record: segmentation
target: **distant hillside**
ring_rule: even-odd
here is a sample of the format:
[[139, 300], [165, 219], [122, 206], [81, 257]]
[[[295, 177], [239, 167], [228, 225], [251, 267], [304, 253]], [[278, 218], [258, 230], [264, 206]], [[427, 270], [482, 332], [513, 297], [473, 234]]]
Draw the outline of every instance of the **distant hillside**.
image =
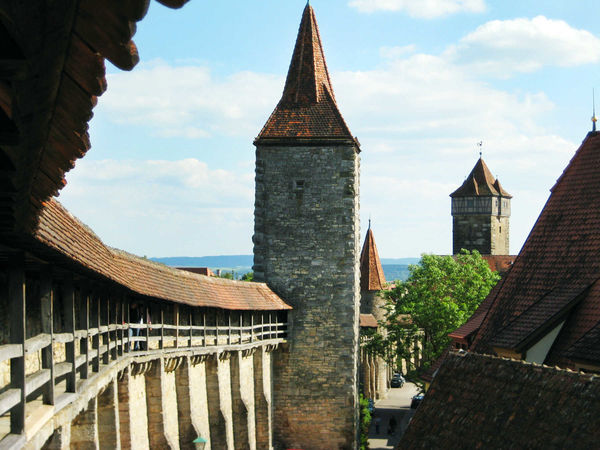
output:
[[[234, 271], [237, 278], [252, 270], [253, 260], [253, 255], [221, 255], [219, 256], [185, 257], [154, 257], [149, 259], [173, 267], [209, 267], [212, 271], [220, 270], [224, 272], [229, 272]], [[408, 277], [408, 265], [417, 263], [420, 258], [381, 258], [382, 266], [387, 281], [404, 280]]]

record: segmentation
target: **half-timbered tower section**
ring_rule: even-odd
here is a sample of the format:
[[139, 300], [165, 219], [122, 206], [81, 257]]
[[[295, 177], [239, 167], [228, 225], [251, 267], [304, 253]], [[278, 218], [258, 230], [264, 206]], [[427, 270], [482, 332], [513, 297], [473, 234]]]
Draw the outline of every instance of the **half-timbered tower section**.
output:
[[313, 9], [308, 4], [304, 11], [282, 98], [255, 141], [256, 149], [256, 177], [254, 271], [256, 279], [266, 282], [270, 288], [294, 308], [288, 335], [289, 347], [275, 363], [274, 408], [274, 438], [279, 448], [355, 448], [357, 415], [357, 373], [359, 317], [359, 145], [352, 136], [337, 107], [325, 60]]
[[509, 230], [511, 195], [502, 188], [498, 179], [494, 178], [484, 161], [480, 158], [461, 186], [450, 195], [452, 207], [453, 227], [453, 254], [458, 254], [461, 249], [476, 250], [483, 255], [509, 255]]

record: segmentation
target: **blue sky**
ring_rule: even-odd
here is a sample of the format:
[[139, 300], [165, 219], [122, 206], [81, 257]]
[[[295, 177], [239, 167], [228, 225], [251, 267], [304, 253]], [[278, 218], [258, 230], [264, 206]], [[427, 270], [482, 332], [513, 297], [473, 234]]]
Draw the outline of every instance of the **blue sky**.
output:
[[[449, 193], [460, 185], [478, 158], [477, 142], [483, 140], [483, 159], [513, 197], [511, 224], [511, 253], [518, 252], [547, 198], [551, 188], [591, 126], [592, 88], [600, 88], [600, 35], [593, 23], [597, 8], [593, 1], [401, 0], [312, 0], [338, 105], [351, 130], [361, 141], [361, 239], [370, 215], [381, 257], [415, 257], [424, 252], [444, 254], [452, 252]], [[100, 98], [90, 125], [92, 148], [70, 173], [58, 199], [108, 244], [144, 256], [192, 256], [252, 253], [254, 166], [253, 141], [281, 95], [305, 0], [204, 1], [191, 0], [182, 10], [170, 10], [153, 1], [134, 38], [142, 61], [131, 73], [108, 66], [108, 91]]]

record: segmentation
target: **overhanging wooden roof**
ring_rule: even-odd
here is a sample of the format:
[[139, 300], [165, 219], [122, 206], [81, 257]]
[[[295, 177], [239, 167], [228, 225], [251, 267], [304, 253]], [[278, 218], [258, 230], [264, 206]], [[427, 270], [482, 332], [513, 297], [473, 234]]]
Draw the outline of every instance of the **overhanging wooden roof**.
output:
[[[34, 229], [44, 201], [48, 200], [65, 185], [65, 174], [90, 148], [88, 124], [98, 97], [106, 90], [105, 58], [122, 70], [131, 70], [139, 60], [137, 48], [131, 39], [136, 30], [136, 23], [146, 15], [150, 0], [36, 0], [18, 1], [0, 0], [0, 232], [30, 232]], [[174, 8], [182, 6], [188, 0], [157, 0], [162, 4]]]

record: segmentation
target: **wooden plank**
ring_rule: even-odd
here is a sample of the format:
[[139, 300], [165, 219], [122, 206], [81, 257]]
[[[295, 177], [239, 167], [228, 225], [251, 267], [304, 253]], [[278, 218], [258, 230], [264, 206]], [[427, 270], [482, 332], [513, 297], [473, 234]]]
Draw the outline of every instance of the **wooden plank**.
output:
[[12, 388], [0, 394], [0, 415], [3, 415], [9, 410], [19, 403], [21, 398], [21, 389]]
[[102, 363], [106, 365], [110, 363], [110, 351], [109, 353], [110, 335], [109, 329], [108, 327], [110, 323], [110, 308], [108, 295], [104, 292], [100, 298], [102, 306], [101, 310], [102, 316], [102, 320], [104, 320], [106, 324], [105, 326], [100, 328], [101, 332], [104, 328], [103, 337], [103, 345], [104, 349]]
[[23, 448], [27, 440], [26, 435], [22, 434], [7, 434], [0, 442], [0, 450], [11, 450], [21, 448]]
[[189, 315], [189, 344], [187, 344], [191, 347], [192, 346], [193, 336], [193, 311], [191, 307], [188, 307]]
[[50, 381], [51, 376], [50, 369], [42, 369], [32, 374], [27, 376], [25, 386], [26, 395], [32, 393], [38, 389], [42, 386]]
[[56, 343], [66, 343], [73, 342], [74, 338], [75, 338], [74, 333], [54, 333], [53, 336], [53, 342]]
[[160, 307], [160, 339], [159, 348], [162, 349], [164, 348], [164, 332], [165, 328], [164, 321], [164, 307], [163, 302], [161, 302]]
[[90, 312], [91, 326], [98, 331], [93, 335], [92, 340], [92, 348], [95, 352], [95, 356], [96, 355], [92, 361], [92, 368], [93, 372], [99, 372], [100, 360], [100, 351], [99, 353], [101, 335], [100, 326], [100, 319], [101, 315], [100, 306], [100, 296], [96, 293], [93, 297], [94, 301]]
[[8, 292], [10, 327], [10, 343], [20, 345], [22, 356], [12, 359], [10, 364], [11, 380], [11, 388], [20, 390], [20, 399], [18, 404], [12, 408], [10, 415], [10, 432], [14, 434], [21, 434], [24, 432], [26, 412], [25, 383], [25, 356], [26, 320], [26, 281], [24, 267], [24, 253], [18, 253], [9, 256], [9, 281]]
[[106, 91], [107, 85], [105, 74], [105, 68], [104, 59], [100, 53], [93, 51], [77, 34], [73, 33], [71, 37], [71, 41], [69, 49], [69, 55], [66, 61], [65, 69], [68, 75], [88, 93], [98, 96], [102, 95]]
[[127, 296], [125, 299], [125, 316], [127, 340], [126, 345], [124, 349], [125, 353], [129, 353], [132, 349], [131, 337], [133, 333], [130, 322], [131, 322], [131, 317], [130, 313], [131, 309], [131, 301]]
[[52, 270], [51, 266], [47, 265], [41, 269], [40, 278], [40, 292], [41, 310], [42, 332], [50, 336], [50, 345], [46, 347], [42, 350], [42, 368], [50, 370], [50, 379], [43, 391], [43, 403], [51, 405], [55, 404], [54, 376], [54, 368], [53, 335], [54, 330], [53, 326], [54, 292], [52, 282]]
[[56, 363], [55, 366], [55, 378], [59, 378], [63, 376], [72, 372], [73, 364], [69, 362], [63, 362], [61, 363]]
[[250, 341], [251, 343], [254, 342], [254, 312], [251, 312], [251, 332]]
[[[64, 332], [74, 334], [75, 328], [75, 292], [73, 282], [72, 274], [67, 274], [63, 283], [63, 296], [62, 300], [63, 306]], [[65, 344], [66, 352], [66, 362], [71, 363], [71, 370], [66, 379], [66, 391], [72, 393], [76, 392], [76, 378], [77, 376], [75, 364], [75, 339]]]
[[143, 318], [144, 322], [145, 329], [144, 334], [145, 332], [145, 346], [144, 350], [149, 350], [150, 327], [150, 318], [151, 320], [150, 313], [149, 304], [146, 302], [144, 302], [144, 307], [142, 313], [142, 314], [146, 316]]
[[25, 343], [25, 354], [27, 355], [32, 354], [46, 347], [51, 345], [52, 342], [50, 334], [42, 333], [34, 337], [27, 339]]
[[6, 344], [0, 346], [0, 362], [3, 362], [9, 359], [21, 357], [23, 354], [23, 346], [19, 344]]

